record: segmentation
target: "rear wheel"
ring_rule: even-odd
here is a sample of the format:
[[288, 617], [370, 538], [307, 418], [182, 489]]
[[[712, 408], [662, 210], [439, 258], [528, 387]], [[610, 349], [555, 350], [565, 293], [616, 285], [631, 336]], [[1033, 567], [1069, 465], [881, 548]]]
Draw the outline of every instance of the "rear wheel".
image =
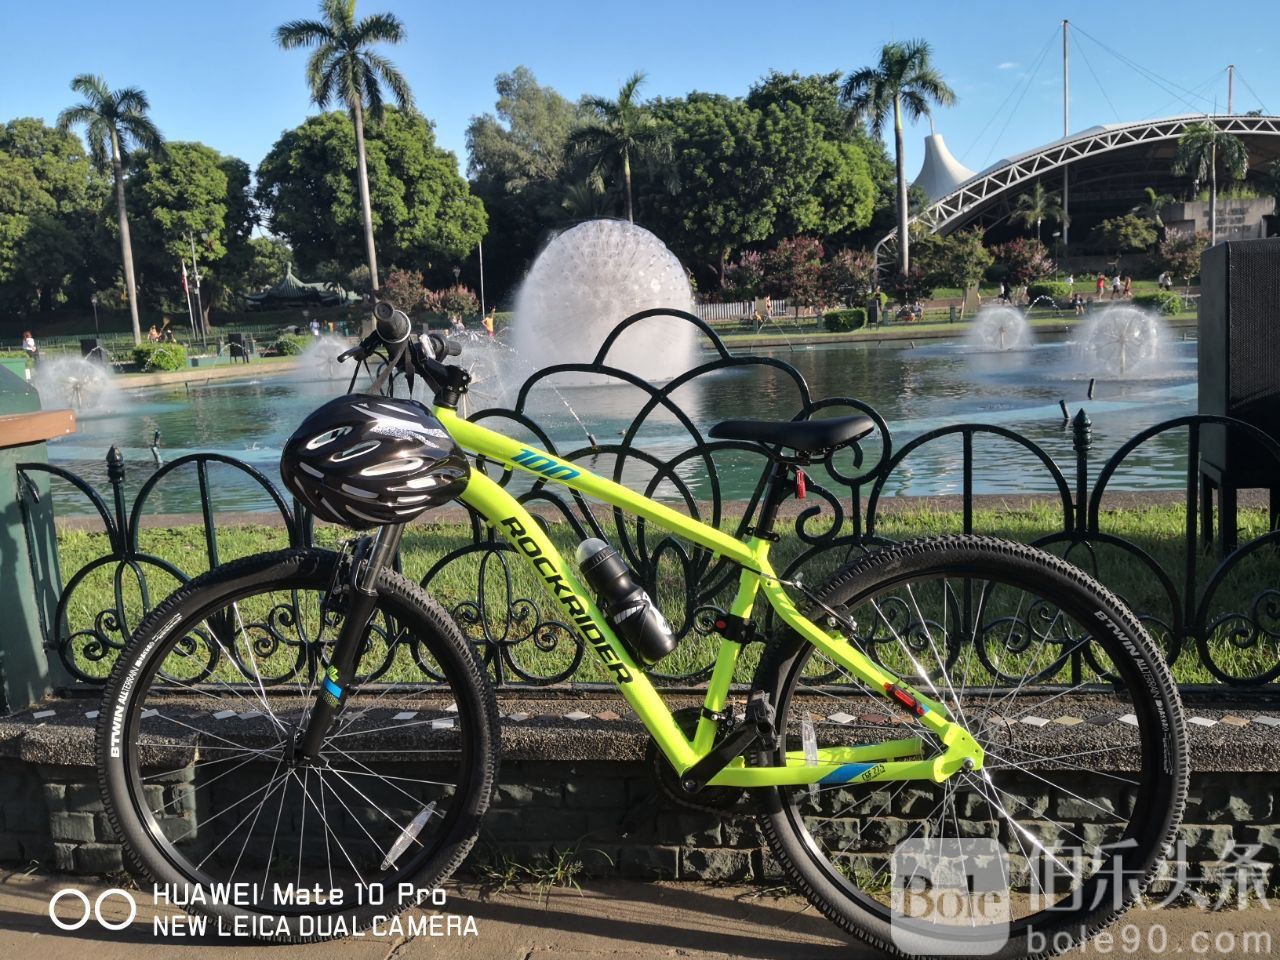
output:
[[[377, 606], [366, 631], [356, 679], [314, 762], [303, 762], [293, 747], [317, 696], [343, 617], [323, 605], [340, 567], [337, 554], [316, 550], [294, 550], [240, 559], [191, 582], [163, 602], [140, 626], [114, 668], [105, 688], [98, 729], [100, 779], [106, 808], [134, 866], [228, 928], [266, 939], [295, 941], [344, 936], [408, 906], [452, 874], [474, 841], [493, 788], [498, 760], [496, 702], [476, 657], [448, 615], [415, 585], [389, 570], [379, 578]], [[440, 682], [421, 686], [423, 672]]]
[[[1132, 613], [1104, 588], [1061, 559], [1020, 544], [978, 537], [948, 537], [906, 543], [862, 559], [835, 576], [818, 597], [853, 628], [841, 630], [852, 644], [947, 709], [977, 740], [986, 754], [982, 769], [959, 772], [943, 784], [921, 781], [780, 788], [764, 792], [770, 848], [811, 901], [842, 927], [899, 956], [1050, 956], [1086, 939], [1125, 910], [1151, 881], [1181, 817], [1187, 786], [1186, 742], [1179, 699], [1168, 669]], [[775, 638], [762, 659], [756, 683], [773, 697], [780, 737], [777, 755], [761, 759], [780, 764], [783, 751], [921, 737], [925, 758], [943, 748], [913, 717], [841, 669], [793, 633]]]

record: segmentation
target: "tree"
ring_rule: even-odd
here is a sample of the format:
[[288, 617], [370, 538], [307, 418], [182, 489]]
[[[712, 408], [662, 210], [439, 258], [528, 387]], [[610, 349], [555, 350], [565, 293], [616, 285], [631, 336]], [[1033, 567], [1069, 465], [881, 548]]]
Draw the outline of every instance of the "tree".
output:
[[790, 300], [793, 305], [816, 306], [824, 293], [824, 250], [820, 241], [807, 237], [795, 237], [783, 241], [765, 256], [765, 286], [770, 293]]
[[1167, 270], [1171, 276], [1178, 276], [1184, 278], [1185, 286], [1189, 287], [1191, 278], [1197, 276], [1200, 269], [1201, 255], [1208, 245], [1208, 236], [1205, 232], [1193, 233], [1174, 232], [1161, 245], [1158, 252], [1158, 259], [1162, 269]]
[[[439, 281], [451, 276], [450, 265], [468, 256], [485, 233], [485, 209], [459, 174], [455, 155], [436, 146], [431, 124], [418, 114], [387, 107], [381, 124], [368, 130], [366, 156], [370, 177], [375, 243], [390, 263], [411, 265]], [[312, 116], [277, 140], [257, 170], [257, 198], [265, 213], [265, 227], [288, 242], [303, 272], [317, 274], [321, 265], [333, 260], [332, 273], [347, 276], [363, 259], [362, 204], [349, 177], [335, 177], [332, 171], [351, 168], [358, 150], [351, 123], [339, 112]]]
[[741, 100], [720, 95], [696, 93], [684, 98], [657, 103], [655, 109], [672, 149], [671, 169], [679, 188], [674, 191], [655, 191], [641, 200], [645, 219], [686, 263], [705, 265], [713, 271], [721, 288], [725, 285], [728, 260], [731, 252], [765, 240], [772, 232], [777, 203], [772, 192], [772, 161], [760, 139], [760, 115]]
[[135, 344], [142, 343], [132, 251], [125, 197], [124, 154], [131, 143], [154, 156], [163, 150], [163, 138], [147, 114], [150, 104], [141, 89], [130, 87], [112, 91], [101, 76], [82, 74], [72, 79], [71, 88], [85, 98], [84, 102], [63, 111], [58, 117], [58, 127], [63, 130], [76, 126], [84, 126], [91, 156], [100, 165], [110, 161], [115, 185], [122, 262]]
[[727, 265], [725, 273], [725, 287], [722, 291], [727, 299], [754, 299], [763, 292], [765, 281], [765, 258], [761, 252], [752, 250], [743, 252], [734, 262]]
[[77, 137], [32, 118], [18, 118], [0, 126], [0, 310], [25, 315], [35, 309], [47, 313], [59, 301], [75, 298], [86, 302], [96, 280], [107, 283], [113, 272], [107, 234], [101, 214], [110, 193], [110, 182], [91, 162]]
[[1005, 268], [1007, 279], [1012, 287], [1023, 287], [1032, 282], [1052, 274], [1055, 268], [1054, 263], [1043, 243], [1027, 238], [1018, 238], [997, 247], [994, 252], [996, 261]]
[[609, 202], [602, 183], [598, 178], [589, 177], [565, 185], [561, 206], [572, 219], [585, 220], [606, 217], [609, 212]]
[[407, 314], [420, 310], [423, 306], [427, 293], [421, 272], [414, 270], [399, 270], [393, 269], [387, 275], [379, 292], [380, 298], [388, 301]]
[[[918, 258], [932, 287], [956, 287], [964, 291], [977, 286], [987, 270], [995, 261], [995, 254], [984, 244], [984, 234], [981, 227], [957, 232], [945, 237], [938, 234], [928, 235], [920, 244], [923, 248]], [[1028, 271], [1045, 271], [1045, 264], [1028, 264]], [[1019, 250], [1015, 255], [1020, 261], [1031, 254], [1024, 254]]]
[[376, 14], [357, 21], [355, 17], [355, 0], [321, 0], [321, 20], [298, 20], [287, 22], [276, 29], [276, 41], [283, 48], [315, 47], [307, 65], [307, 79], [313, 102], [322, 110], [334, 101], [344, 104], [351, 113], [356, 139], [356, 165], [368, 268], [374, 291], [378, 289], [378, 273], [366, 152], [364, 119], [366, 110], [375, 123], [381, 122], [383, 113], [384, 85], [397, 105], [404, 111], [413, 110], [413, 98], [406, 79], [389, 60], [370, 48], [379, 43], [399, 44], [405, 37], [404, 25], [393, 13]]
[[1037, 182], [1030, 192], [1022, 194], [1017, 198], [1011, 218], [1013, 222], [1020, 223], [1029, 228], [1034, 226], [1036, 240], [1041, 241], [1041, 222], [1047, 219], [1065, 225], [1068, 219], [1061, 202], [1060, 194], [1046, 191], [1042, 183]]
[[200, 264], [205, 266], [217, 263], [226, 255], [228, 238], [228, 179], [222, 166], [223, 156], [203, 144], [171, 142], [162, 157], [146, 157], [136, 160], [126, 188], [126, 197], [135, 211], [134, 223], [138, 248], [137, 265], [144, 298], [155, 304], [164, 286], [171, 290], [177, 286], [181, 261], [190, 259], [193, 241], [197, 247]]
[[494, 81], [497, 94], [496, 113], [472, 117], [466, 131], [469, 177], [499, 181], [508, 191], [519, 191], [532, 181], [555, 181], [565, 170], [565, 148], [571, 132], [585, 120], [585, 112], [551, 88], [539, 85], [533, 73], [526, 66], [518, 66], [510, 73], [499, 74]]
[[882, 48], [878, 65], [854, 71], [847, 77], [841, 89], [842, 98], [856, 117], [867, 120], [874, 136], [881, 137], [891, 115], [894, 129], [897, 188], [898, 238], [898, 271], [905, 276], [909, 268], [908, 193], [905, 165], [903, 115], [914, 121], [930, 114], [930, 105], [948, 106], [955, 102], [955, 94], [931, 63], [929, 45], [924, 39], [905, 42], [891, 42]]
[[284, 276], [293, 259], [292, 251], [284, 241], [276, 237], [256, 236], [249, 239], [246, 244], [244, 257], [229, 273], [229, 280], [234, 292], [242, 294], [259, 292], [273, 285]]
[[1133, 213], [1129, 213], [1102, 221], [1093, 228], [1094, 241], [1102, 248], [1118, 256], [1127, 251], [1145, 250], [1157, 241], [1157, 230], [1150, 220]]
[[1154, 223], [1160, 231], [1163, 227], [1163, 221], [1161, 213], [1164, 207], [1173, 201], [1173, 197], [1167, 194], [1160, 194], [1153, 188], [1147, 186], [1144, 190], [1145, 199], [1133, 207], [1131, 212]]
[[831, 297], [841, 299], [847, 306], [863, 300], [875, 287], [876, 264], [875, 255], [870, 251], [844, 248], [835, 252], [824, 266], [824, 288]]
[[569, 219], [582, 219], [609, 214], [614, 200], [605, 193], [599, 176], [572, 169], [565, 156], [569, 133], [585, 120], [586, 112], [549, 86], [540, 85], [530, 70], [522, 66], [509, 73], [498, 74], [495, 83], [497, 98], [494, 112], [471, 118], [467, 128], [468, 172], [473, 193], [483, 201], [490, 228], [485, 238], [486, 282], [492, 301], [516, 284], [526, 271], [547, 231]]
[[[864, 162], [870, 189], [870, 216], [860, 202], [857, 215], [837, 229], [829, 229], [832, 218], [827, 218], [828, 228], [820, 232], [824, 239], [854, 246], [869, 246], [893, 228], [896, 221], [894, 198], [896, 191], [896, 175], [894, 163], [886, 151], [883, 140], [871, 137], [863, 125], [851, 123], [850, 111], [840, 101], [841, 74], [837, 72], [808, 75], [793, 73], [784, 74], [774, 71], [751, 87], [746, 99], [748, 105], [763, 113], [772, 105], [783, 109], [793, 106], [815, 125], [814, 134], [825, 143], [845, 150], [851, 148], [861, 155], [860, 168]], [[908, 210], [916, 209], [925, 197], [917, 188], [909, 188]], [[840, 194], [850, 199], [858, 195], [846, 190]], [[822, 190], [824, 179], [818, 178], [818, 190]], [[868, 189], [863, 181], [858, 188], [859, 192]]]
[[1217, 186], [1217, 172], [1220, 165], [1231, 179], [1243, 179], [1248, 172], [1248, 154], [1244, 144], [1238, 137], [1218, 129], [1214, 124], [1203, 122], [1189, 125], [1179, 139], [1171, 171], [1178, 176], [1191, 176], [1196, 185], [1208, 179], [1210, 186], [1210, 245], [1217, 243], [1216, 220]]
[[616, 166], [620, 169], [624, 185], [625, 211], [628, 221], [634, 222], [631, 159], [651, 159], [663, 154], [665, 147], [661, 130], [651, 109], [638, 99], [638, 92], [645, 79], [644, 72], [636, 72], [625, 81], [614, 100], [593, 95], [585, 97], [582, 102], [592, 118], [572, 132], [569, 139], [571, 145], [582, 152], [597, 169], [607, 169]]

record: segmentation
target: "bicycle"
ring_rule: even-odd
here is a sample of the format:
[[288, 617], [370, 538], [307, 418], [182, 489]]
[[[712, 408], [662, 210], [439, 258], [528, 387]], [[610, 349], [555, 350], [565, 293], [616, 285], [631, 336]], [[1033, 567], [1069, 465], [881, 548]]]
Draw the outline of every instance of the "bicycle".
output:
[[[111, 672], [97, 724], [102, 797], [132, 867], [169, 888], [190, 891], [189, 906], [268, 939], [303, 941], [347, 935], [410, 905], [453, 873], [474, 844], [498, 770], [497, 704], [480, 659], [443, 608], [392, 567], [406, 522], [455, 494], [524, 560], [651, 735], [672, 800], [704, 810], [736, 810], [744, 793], [756, 795], [768, 848], [797, 889], [843, 930], [901, 955], [1047, 955], [1086, 939], [1129, 907], [1152, 880], [1177, 827], [1187, 790], [1186, 736], [1178, 694], [1166, 664], [1135, 616], [1105, 588], [1056, 556], [1012, 542], [966, 535], [911, 541], [855, 559], [817, 591], [781, 579], [769, 562], [781, 504], [803, 490], [805, 466], [870, 434], [874, 422], [862, 416], [800, 421], [726, 420], [710, 436], [755, 445], [767, 454], [762, 504], [747, 539], [741, 541], [584, 468], [457, 416], [469, 375], [446, 359], [461, 349], [437, 337], [411, 338], [406, 317], [379, 303], [376, 330], [346, 354], [361, 364], [384, 358], [369, 392], [331, 400], [305, 421], [285, 448], [281, 474], [317, 515], [366, 530], [339, 550], [291, 549], [237, 560], [186, 583], [145, 617]], [[668, 624], [615, 554], [597, 541], [579, 547], [586, 585], [543, 527], [480, 463], [566, 487], [673, 533], [739, 568], [736, 595], [714, 623], [720, 641], [700, 711], [674, 715], [645, 673], [672, 645]], [[1001, 890], [1003, 911], [993, 918], [976, 909], [983, 890], [965, 887], [962, 923], [927, 904], [915, 869], [937, 846], [931, 869], [957, 866]], [[732, 685], [746, 646], [766, 642], [740, 714]], [[378, 683], [391, 649], [437, 684]], [[398, 377], [427, 383], [434, 406], [380, 397]], [[354, 410], [380, 424], [372, 435], [355, 419], [338, 422], [324, 410]], [[760, 608], [771, 609], [780, 629], [757, 639]], [[377, 488], [374, 479], [404, 474], [413, 480]], [[369, 453], [383, 438], [401, 454]], [[1070, 724], [1049, 719], [1070, 705]]]

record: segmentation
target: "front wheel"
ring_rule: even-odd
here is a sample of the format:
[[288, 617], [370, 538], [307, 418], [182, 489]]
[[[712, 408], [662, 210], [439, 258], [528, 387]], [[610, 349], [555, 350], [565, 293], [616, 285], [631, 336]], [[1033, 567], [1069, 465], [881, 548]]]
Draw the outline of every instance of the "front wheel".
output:
[[[333, 586], [346, 580], [338, 555], [320, 550], [287, 550], [228, 563], [180, 588], [144, 620], [114, 666], [104, 692], [98, 723], [98, 758], [103, 801], [133, 866], [164, 887], [170, 899], [213, 917], [221, 929], [265, 939], [299, 941], [345, 936], [416, 902], [453, 873], [475, 840], [495, 780], [498, 760], [496, 702], [478, 660], [449, 616], [417, 586], [389, 570], [382, 572], [355, 679], [314, 760], [304, 759], [295, 745], [326, 682], [324, 671], [341, 628], [343, 603], [326, 603]], [[438, 682], [422, 686], [423, 673]]]
[[[1106, 589], [1063, 560], [1021, 544], [980, 537], [946, 537], [905, 543], [864, 558], [841, 571], [819, 593], [813, 617], [833, 623], [852, 645], [946, 709], [979, 742], [986, 756], [981, 769], [958, 772], [944, 783], [908, 781], [781, 788], [765, 791], [766, 833], [776, 858], [813, 904], [846, 930], [897, 956], [1051, 956], [1087, 939], [1126, 909], [1149, 884], [1175, 834], [1187, 791], [1186, 739], [1179, 699], [1168, 668], [1131, 612]], [[770, 642], [755, 682], [772, 696], [780, 735], [776, 753], [761, 760], [781, 765], [785, 751], [919, 738], [925, 759], [943, 749], [909, 713], [849, 674], [799, 637], [788, 632]]]

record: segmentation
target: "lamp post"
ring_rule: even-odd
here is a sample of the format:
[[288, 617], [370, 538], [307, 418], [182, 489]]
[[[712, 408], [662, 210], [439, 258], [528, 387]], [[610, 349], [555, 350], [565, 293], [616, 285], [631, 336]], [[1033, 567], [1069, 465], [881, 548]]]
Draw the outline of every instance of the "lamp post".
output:
[[486, 311], [485, 304], [484, 262], [483, 257], [483, 244], [481, 239], [478, 243], [479, 269], [479, 287], [481, 316], [484, 316]]
[[95, 323], [95, 338], [100, 338], [98, 310], [98, 295], [95, 291], [90, 297]]
[[455, 279], [455, 285], [457, 285], [459, 281], [461, 267], [456, 264], [452, 269], [453, 274]]

